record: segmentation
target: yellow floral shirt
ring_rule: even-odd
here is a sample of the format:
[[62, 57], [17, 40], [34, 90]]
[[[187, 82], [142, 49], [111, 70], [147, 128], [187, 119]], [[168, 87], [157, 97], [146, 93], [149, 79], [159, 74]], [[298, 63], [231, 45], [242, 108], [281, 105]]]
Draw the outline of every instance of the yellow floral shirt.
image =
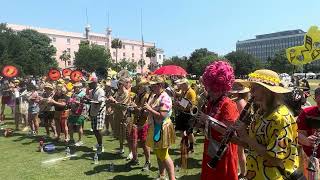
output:
[[[252, 123], [249, 129], [249, 136], [256, 139], [258, 143], [266, 147], [269, 155], [276, 158], [281, 159], [284, 164], [285, 168], [287, 172], [291, 173], [299, 167], [298, 151], [297, 146], [298, 142], [297, 124], [292, 114], [285, 105], [283, 105], [278, 107], [275, 111], [265, 118], [259, 117]], [[253, 150], [249, 150], [247, 158], [247, 179], [262, 180], [266, 179], [275, 180], [280, 180], [285, 179], [281, 174], [277, 168], [273, 166], [268, 166], [264, 164], [266, 160], [265, 158], [259, 155]]]

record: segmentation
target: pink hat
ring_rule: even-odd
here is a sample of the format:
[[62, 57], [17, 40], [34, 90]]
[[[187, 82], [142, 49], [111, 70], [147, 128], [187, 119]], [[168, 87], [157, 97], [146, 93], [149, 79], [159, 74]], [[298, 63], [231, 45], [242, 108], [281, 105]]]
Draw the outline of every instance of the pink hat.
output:
[[214, 62], [206, 67], [205, 71], [202, 76], [204, 85], [207, 90], [209, 89], [215, 92], [227, 92], [231, 90], [235, 79], [234, 72], [233, 68], [232, 67], [228, 62], [221, 60]]

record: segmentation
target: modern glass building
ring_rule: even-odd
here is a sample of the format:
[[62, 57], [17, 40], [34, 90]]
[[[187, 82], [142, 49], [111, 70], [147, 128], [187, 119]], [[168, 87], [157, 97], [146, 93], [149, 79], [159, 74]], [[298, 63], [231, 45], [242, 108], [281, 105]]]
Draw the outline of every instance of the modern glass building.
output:
[[268, 59], [268, 57], [274, 57], [275, 54], [280, 51], [286, 49], [290, 47], [301, 45], [303, 44], [305, 32], [299, 29], [295, 30], [284, 31], [273, 33], [260, 35], [256, 35], [256, 38], [247, 40], [239, 41], [236, 44], [236, 50], [239, 51], [243, 51], [256, 57], [264, 61]]

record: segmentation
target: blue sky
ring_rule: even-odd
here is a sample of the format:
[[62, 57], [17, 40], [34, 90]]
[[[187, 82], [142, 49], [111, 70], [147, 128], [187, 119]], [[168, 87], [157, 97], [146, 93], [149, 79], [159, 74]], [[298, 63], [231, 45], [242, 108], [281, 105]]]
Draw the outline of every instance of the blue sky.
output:
[[86, 21], [85, 10], [88, 9], [89, 22], [94, 32], [104, 32], [107, 25], [107, 12], [109, 12], [110, 18], [110, 25], [113, 30], [113, 35], [117, 37], [132, 39], [140, 39], [140, 10], [143, 9], [143, 29], [145, 41], [156, 42], [157, 47], [163, 48], [167, 56], [180, 55], [178, 56], [188, 55], [195, 49], [205, 47], [221, 55], [225, 54], [235, 49], [236, 40], [243, 40], [253, 38], [258, 34], [294, 29], [301, 29], [305, 31], [312, 25], [320, 25], [319, 0], [300, 1], [294, 0], [221, 0], [121, 0], [2, 0], [0, 8], [0, 22], [14, 23], [41, 27], [45, 27], [78, 32], [83, 32]]

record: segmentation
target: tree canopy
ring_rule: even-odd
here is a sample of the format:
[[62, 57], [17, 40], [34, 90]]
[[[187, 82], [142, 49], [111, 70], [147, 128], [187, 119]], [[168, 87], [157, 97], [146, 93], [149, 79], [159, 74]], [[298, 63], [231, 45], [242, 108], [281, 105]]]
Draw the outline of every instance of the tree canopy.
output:
[[258, 59], [253, 56], [242, 51], [234, 51], [229, 53], [224, 57], [229, 60], [229, 62], [233, 65], [235, 73], [235, 74], [237, 77], [249, 74], [249, 73], [261, 68], [262, 67], [262, 63], [260, 59]]
[[105, 47], [95, 44], [91, 44], [86, 41], [82, 41], [79, 45], [79, 48], [78, 52], [75, 52], [75, 59], [74, 63], [75, 67], [80, 68], [78, 69], [83, 69], [89, 72], [97, 71], [98, 72], [105, 73], [107, 67], [111, 66], [110, 65], [111, 56], [109, 51], [105, 49]]
[[43, 75], [47, 73], [49, 69], [53, 67], [57, 67], [57, 63], [55, 58], [56, 48], [50, 44], [52, 40], [47, 36], [36, 31], [28, 29], [17, 32], [15, 32], [9, 28], [7, 28], [6, 24], [0, 24], [0, 65], [2, 66], [8, 64], [17, 66], [19, 68], [22, 75]]

